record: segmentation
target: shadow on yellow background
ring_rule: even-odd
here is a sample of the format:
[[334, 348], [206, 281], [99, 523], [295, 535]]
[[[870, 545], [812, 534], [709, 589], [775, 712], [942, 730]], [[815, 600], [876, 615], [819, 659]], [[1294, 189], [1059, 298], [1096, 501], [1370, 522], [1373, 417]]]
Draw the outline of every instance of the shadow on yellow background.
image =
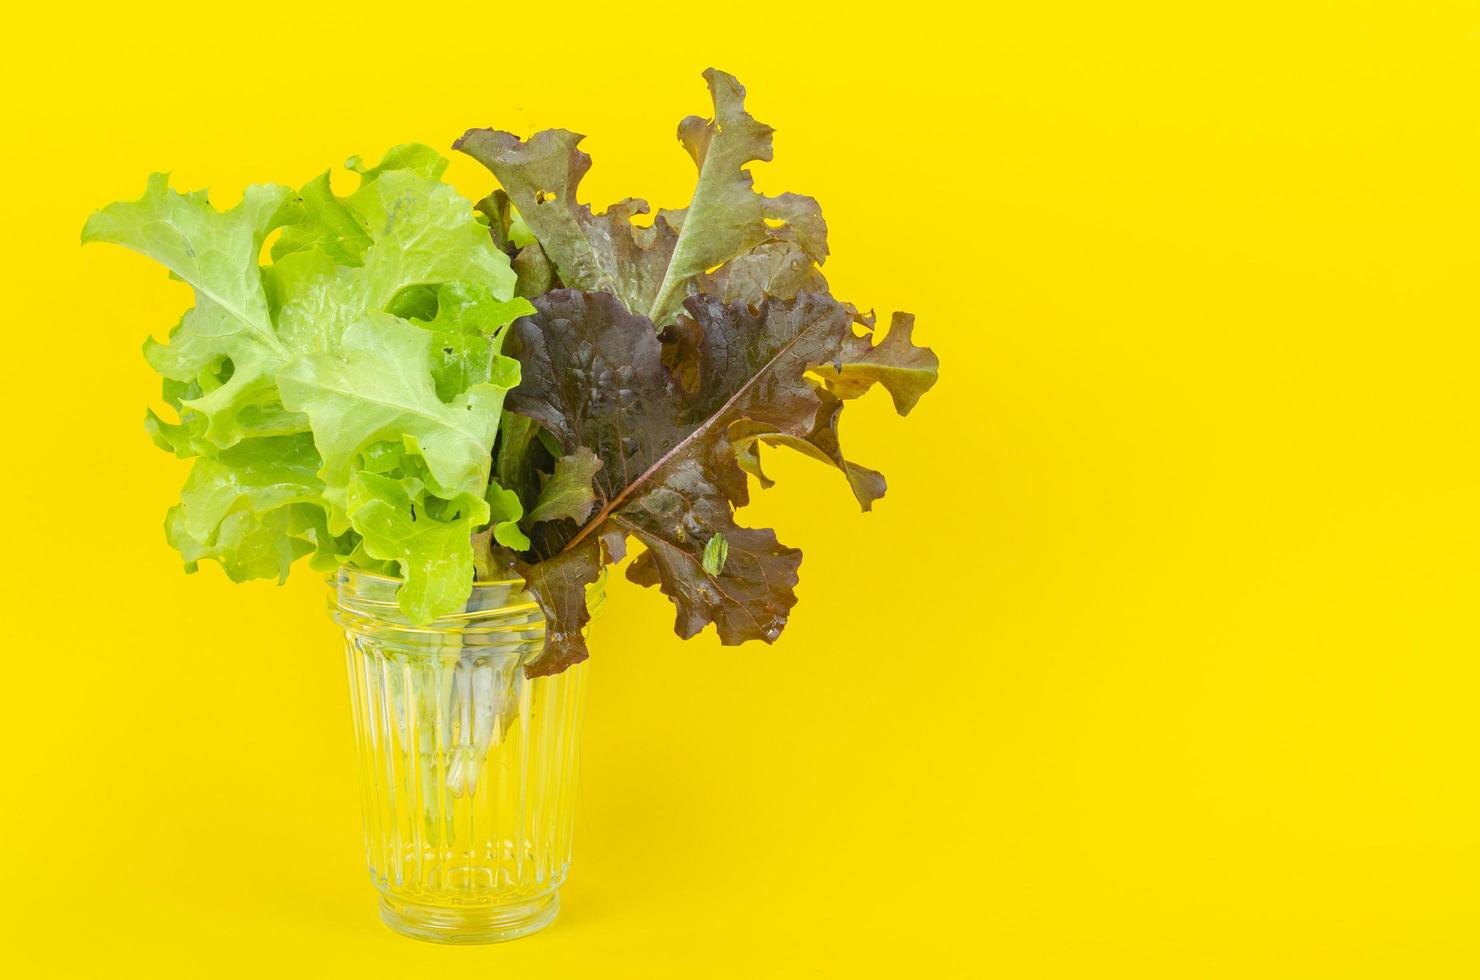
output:
[[[1471, 4], [1010, 5], [1030, 11], [755, 3], [726, 6], [258, 4], [232, 11], [187, 5], [39, 7], [21, 14], [5, 64], [6, 275], [5, 656], [4, 955], [20, 974], [539, 976], [1464, 977], [1479, 973], [1476, 741], [1480, 245], [1480, 16]], [[889, 497], [862, 516], [835, 472], [773, 453], [776, 487], [748, 515], [805, 550], [799, 610], [774, 649], [677, 640], [664, 598], [617, 581], [595, 645], [575, 864], [556, 926], [508, 947], [447, 950], [401, 940], [380, 926], [363, 869], [342, 662], [319, 579], [233, 588], [214, 568], [185, 578], [159, 527], [185, 471], [149, 445], [139, 422], [157, 387], [137, 347], [175, 321], [187, 292], [137, 256], [76, 244], [87, 212], [139, 192], [152, 169], [229, 205], [248, 181], [300, 182], [347, 157], [415, 139], [443, 147], [470, 125], [588, 132], [594, 203], [633, 194], [677, 206], [692, 177], [673, 125], [709, 104], [698, 72], [715, 63], [743, 79], [754, 115], [778, 127], [776, 163], [755, 168], [761, 189], [814, 193], [831, 225], [830, 281], [840, 298], [918, 314], [918, 337], [942, 355], [942, 382], [906, 422], [878, 394], [847, 414], [850, 455], [890, 476]], [[458, 156], [449, 175], [470, 197], [488, 190], [485, 172]]]

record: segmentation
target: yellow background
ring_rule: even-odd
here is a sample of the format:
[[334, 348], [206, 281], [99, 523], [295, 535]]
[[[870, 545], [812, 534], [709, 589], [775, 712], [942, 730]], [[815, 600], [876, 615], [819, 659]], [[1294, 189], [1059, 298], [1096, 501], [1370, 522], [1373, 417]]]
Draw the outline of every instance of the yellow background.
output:
[[[726, 4], [150, 4], [35, 4], [11, 22], [3, 74], [6, 297], [3, 730], [4, 960], [21, 974], [586, 976], [1471, 977], [1480, 973], [1476, 629], [1480, 290], [1480, 13], [1473, 4], [1217, 3], [819, 6], [793, 0]], [[676, 207], [693, 177], [673, 127], [708, 104], [699, 71], [713, 63], [743, 79], [754, 115], [778, 128], [776, 163], [755, 168], [762, 190], [814, 193], [830, 223], [834, 292], [868, 306], [911, 309], [944, 363], [941, 384], [906, 421], [875, 397], [846, 413], [846, 448], [890, 477], [889, 497], [861, 516], [835, 472], [773, 454], [780, 481], [748, 515], [806, 551], [798, 613], [774, 649], [677, 641], [664, 598], [618, 582], [596, 642], [575, 863], [557, 925], [513, 946], [448, 950], [401, 940], [379, 925], [362, 860], [342, 662], [317, 578], [232, 588], [214, 568], [186, 578], [159, 527], [185, 471], [149, 445], [139, 421], [158, 389], [137, 348], [175, 321], [187, 292], [142, 258], [76, 241], [90, 209], [136, 195], [157, 168], [229, 205], [248, 181], [300, 182], [345, 158], [414, 139], [443, 147], [470, 125], [588, 132], [590, 201], [634, 194]], [[490, 185], [474, 162], [455, 157], [449, 176], [471, 197]]]

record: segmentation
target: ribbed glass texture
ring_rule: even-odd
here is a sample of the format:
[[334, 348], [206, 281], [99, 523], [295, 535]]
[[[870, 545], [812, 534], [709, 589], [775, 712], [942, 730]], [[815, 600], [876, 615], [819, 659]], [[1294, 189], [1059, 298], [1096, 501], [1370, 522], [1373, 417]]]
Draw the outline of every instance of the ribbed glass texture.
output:
[[[381, 897], [381, 916], [392, 928], [417, 938], [454, 943], [494, 942], [531, 933], [553, 921], [571, 854], [579, 733], [587, 676], [585, 663], [548, 678], [526, 679], [522, 665], [542, 649], [544, 618], [520, 581], [478, 583], [463, 612], [421, 627], [409, 624], [395, 602], [396, 580], [345, 568], [337, 576], [332, 608], [344, 630], [369, 870]], [[593, 614], [603, 598], [599, 583], [588, 595]]]

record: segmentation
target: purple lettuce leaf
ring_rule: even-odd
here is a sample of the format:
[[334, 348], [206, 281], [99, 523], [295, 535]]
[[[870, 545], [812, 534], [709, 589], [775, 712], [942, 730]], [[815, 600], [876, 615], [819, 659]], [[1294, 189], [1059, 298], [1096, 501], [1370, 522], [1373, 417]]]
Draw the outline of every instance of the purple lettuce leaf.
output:
[[[836, 437], [843, 400], [886, 382], [917, 397], [934, 356], [910, 343], [907, 335], [874, 346], [853, 331], [858, 318], [852, 308], [819, 293], [801, 293], [793, 299], [727, 303], [703, 293], [690, 297], [674, 326], [661, 332], [611, 294], [564, 289], [534, 299], [536, 312], [515, 322], [505, 351], [521, 363], [522, 384], [508, 395], [507, 409], [540, 424], [565, 458], [587, 450], [601, 465], [586, 464], [594, 506], [584, 521], [568, 515], [532, 523], [532, 551], [503, 559], [521, 570], [549, 620], [544, 653], [526, 667], [531, 675], [557, 672], [584, 658], [585, 588], [599, 577], [601, 565], [619, 559], [630, 534], [647, 548], [629, 570], [630, 579], [660, 588], [677, 606], [675, 630], [686, 638], [714, 622], [722, 643], [777, 639], [794, 604], [800, 552], [779, 543], [772, 531], [738, 525], [733, 512], [748, 500], [747, 471], [758, 472], [755, 451], [759, 443], [796, 448], [842, 471], [865, 509], [884, 492], [882, 476], [845, 459]], [[829, 375], [845, 386], [835, 391]]]

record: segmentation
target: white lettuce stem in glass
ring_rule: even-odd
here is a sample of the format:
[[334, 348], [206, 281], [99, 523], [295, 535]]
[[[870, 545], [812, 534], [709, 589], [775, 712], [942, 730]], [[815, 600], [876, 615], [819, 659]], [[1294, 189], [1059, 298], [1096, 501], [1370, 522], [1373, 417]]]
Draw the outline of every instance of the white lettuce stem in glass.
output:
[[[477, 583], [463, 611], [425, 625], [411, 625], [396, 603], [398, 580], [346, 567], [337, 574], [331, 607], [344, 629], [369, 868], [381, 898], [381, 916], [393, 929], [416, 938], [449, 943], [493, 942], [525, 935], [550, 924], [558, 909], [558, 891], [570, 862], [579, 732], [587, 674], [585, 662], [554, 676], [526, 679], [523, 665], [541, 652], [544, 617], [519, 580]], [[600, 582], [587, 593], [593, 615], [604, 597]]]

